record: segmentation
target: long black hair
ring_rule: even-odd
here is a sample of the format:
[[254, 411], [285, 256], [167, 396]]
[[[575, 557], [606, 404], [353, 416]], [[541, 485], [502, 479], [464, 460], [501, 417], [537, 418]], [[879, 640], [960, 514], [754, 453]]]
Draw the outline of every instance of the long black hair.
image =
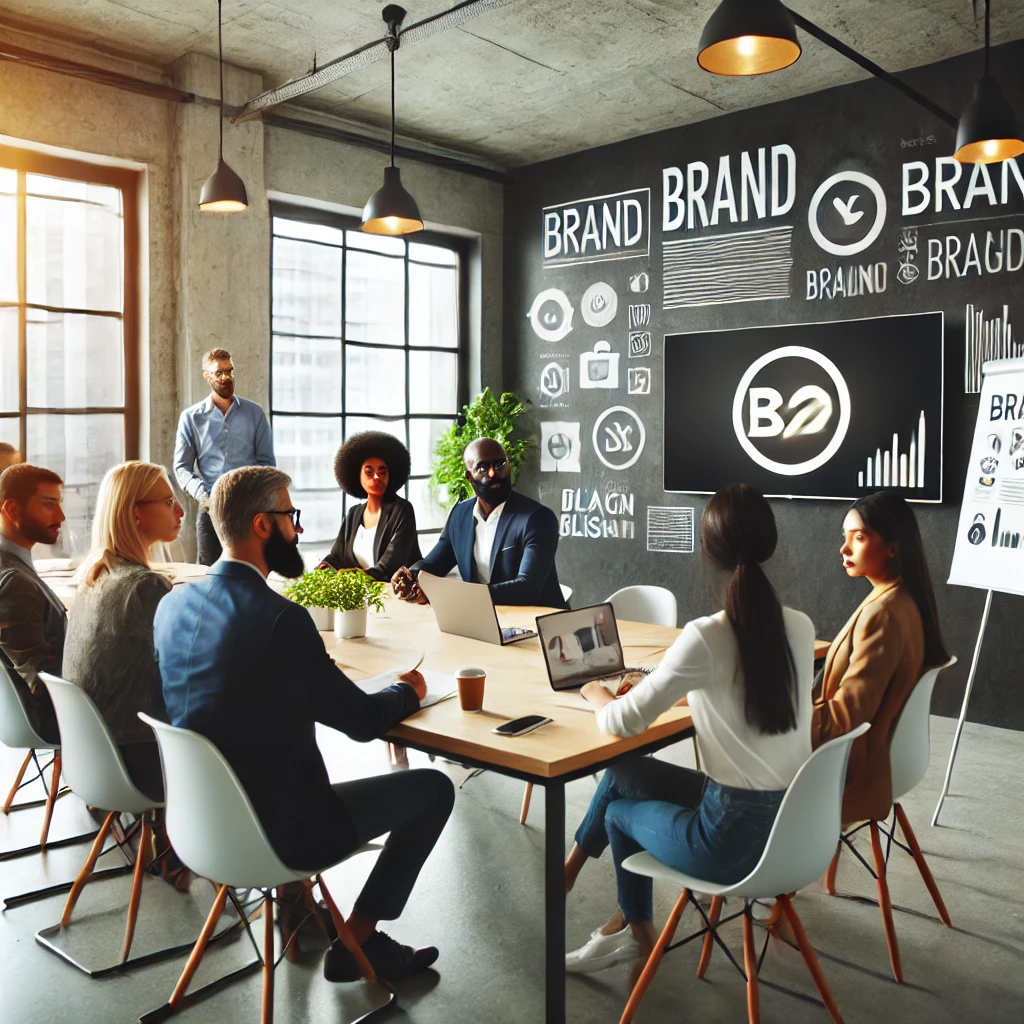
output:
[[893, 544], [896, 550], [893, 560], [894, 575], [902, 578], [903, 584], [915, 601], [921, 617], [924, 635], [924, 663], [926, 667], [933, 667], [944, 663], [950, 658], [941, 634], [933, 587], [916, 518], [912, 508], [904, 498], [891, 491], [879, 491], [856, 500], [850, 508], [858, 514], [866, 527], [879, 535], [886, 544]]
[[772, 511], [764, 496], [746, 484], [732, 484], [716, 492], [704, 510], [701, 522], [701, 535], [705, 555], [719, 567], [733, 570], [725, 593], [725, 611], [737, 638], [745, 688], [745, 719], [765, 735], [783, 734], [796, 728], [796, 669], [786, 634], [781, 603], [760, 564], [774, 553], [777, 543], [777, 529]]

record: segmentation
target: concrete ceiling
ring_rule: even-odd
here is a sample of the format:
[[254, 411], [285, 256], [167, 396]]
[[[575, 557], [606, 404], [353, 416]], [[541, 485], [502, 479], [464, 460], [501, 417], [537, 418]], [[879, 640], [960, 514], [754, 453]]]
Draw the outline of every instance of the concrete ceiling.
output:
[[[718, 0], [515, 0], [508, 6], [482, 15], [463, 26], [401, 49], [396, 60], [399, 133], [510, 168], [856, 80], [866, 73], [815, 40], [801, 33], [803, 56], [791, 69], [754, 79], [726, 79], [707, 74], [696, 65], [696, 42]], [[217, 56], [215, 0], [0, 0], [0, 22], [164, 68], [189, 51]], [[227, 62], [261, 73], [268, 88], [307, 72], [315, 50], [320, 64], [384, 34], [380, 0], [224, 0], [224, 49]], [[978, 49], [984, 36], [970, 0], [789, 0], [793, 8], [893, 72]], [[388, 64], [384, 61], [346, 76], [299, 101], [304, 107], [376, 127], [386, 127], [389, 115]], [[992, 29], [993, 44], [1024, 37], [1024, 4], [1018, 0], [993, 0]], [[441, 9], [447, 0], [408, 0], [408, 25]]]

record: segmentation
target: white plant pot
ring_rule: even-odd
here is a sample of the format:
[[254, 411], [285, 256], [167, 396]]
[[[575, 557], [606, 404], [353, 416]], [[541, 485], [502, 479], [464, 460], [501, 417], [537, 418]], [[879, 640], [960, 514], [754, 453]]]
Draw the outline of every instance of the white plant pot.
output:
[[311, 607], [307, 609], [318, 631], [330, 631], [334, 629], [335, 625], [335, 613], [333, 609]]
[[367, 607], [360, 608], [346, 611], [339, 611], [335, 613], [334, 631], [337, 639], [366, 637]]

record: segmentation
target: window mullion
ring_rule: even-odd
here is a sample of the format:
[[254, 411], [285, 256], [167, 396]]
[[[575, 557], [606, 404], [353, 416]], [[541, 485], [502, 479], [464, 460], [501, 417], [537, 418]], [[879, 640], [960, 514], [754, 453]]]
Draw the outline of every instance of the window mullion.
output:
[[23, 168], [17, 171], [17, 255], [18, 325], [19, 449], [23, 459], [27, 460], [27, 419], [26, 415], [27, 403], [27, 220], [26, 173]]

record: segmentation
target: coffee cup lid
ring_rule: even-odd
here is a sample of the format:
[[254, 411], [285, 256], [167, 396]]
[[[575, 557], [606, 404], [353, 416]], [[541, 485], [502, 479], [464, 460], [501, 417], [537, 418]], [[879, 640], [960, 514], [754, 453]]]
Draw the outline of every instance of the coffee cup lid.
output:
[[486, 676], [486, 670], [478, 667], [470, 666], [465, 666], [458, 669], [455, 674], [458, 677], [468, 678], [482, 676]]

